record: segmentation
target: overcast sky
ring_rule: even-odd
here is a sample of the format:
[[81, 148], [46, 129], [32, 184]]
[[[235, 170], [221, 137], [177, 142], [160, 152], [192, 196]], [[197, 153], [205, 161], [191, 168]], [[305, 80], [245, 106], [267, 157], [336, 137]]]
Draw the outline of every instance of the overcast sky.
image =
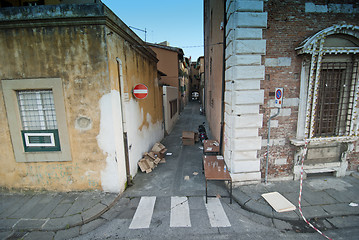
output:
[[[192, 61], [196, 61], [199, 56], [203, 56], [203, 0], [116, 0], [102, 0], [126, 25], [147, 31], [146, 38], [147, 42], [156, 43], [166, 41], [170, 42], [170, 46], [182, 48], [186, 57], [192, 57]], [[141, 39], [145, 40], [145, 33], [141, 31], [131, 28]]]

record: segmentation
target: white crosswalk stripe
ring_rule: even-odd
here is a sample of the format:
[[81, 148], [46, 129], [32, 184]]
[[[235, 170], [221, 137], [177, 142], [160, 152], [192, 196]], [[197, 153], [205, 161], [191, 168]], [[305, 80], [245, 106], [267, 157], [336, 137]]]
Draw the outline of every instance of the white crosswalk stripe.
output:
[[188, 199], [187, 197], [171, 197], [171, 212], [170, 223], [170, 227], [191, 227], [190, 214], [189, 208]]
[[141, 197], [141, 199], [131, 223], [129, 227], [130, 229], [134, 229], [149, 228], [151, 221], [155, 203], [156, 199], [156, 197]]
[[[208, 198], [208, 203], [206, 204], [205, 202], [205, 204], [210, 222], [211, 226], [214, 227], [230, 227], [231, 225], [224, 210], [219, 198]], [[205, 199], [204, 197], [204, 201], [206, 201]]]
[[[145, 197], [141, 197], [137, 208], [130, 224], [129, 229], [140, 229], [149, 228], [152, 220], [156, 221], [156, 214], [158, 218], [158, 211], [167, 211], [160, 203], [161, 207], [156, 209], [155, 211], [156, 197], [152, 196], [147, 196]], [[189, 197], [172, 196], [171, 201], [170, 208], [167, 213], [170, 218], [169, 226], [172, 228], [187, 227], [192, 227], [190, 213], [190, 206]], [[222, 205], [220, 198], [208, 198], [208, 203], [206, 203], [204, 197], [204, 203], [199, 204], [204, 207], [202, 209], [207, 212], [208, 217], [211, 227], [232, 227]], [[197, 200], [196, 209], [197, 209], [199, 205]], [[194, 204], [193, 199], [192, 200], [192, 204]], [[155, 215], [152, 214], [156, 211]], [[199, 200], [203, 198], [198, 198]], [[169, 208], [169, 205], [166, 206]]]

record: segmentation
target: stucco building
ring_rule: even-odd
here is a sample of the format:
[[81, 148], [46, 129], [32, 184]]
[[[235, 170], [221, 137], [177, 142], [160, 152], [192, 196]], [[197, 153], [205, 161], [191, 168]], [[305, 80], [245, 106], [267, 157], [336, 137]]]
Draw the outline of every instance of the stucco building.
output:
[[216, 1], [214, 0], [204, 6], [204, 28], [206, 33], [204, 37], [204, 51], [205, 55], [204, 62], [204, 97], [205, 113], [208, 119], [210, 119], [209, 124], [213, 138], [220, 141], [222, 133], [223, 112], [221, 111], [222, 107], [222, 91], [223, 87], [222, 85], [224, 60], [223, 45], [224, 21], [223, 23], [224, 3], [220, 1]]
[[[0, 187], [12, 188], [46, 189], [60, 191], [98, 189], [106, 191], [119, 192], [124, 190], [128, 182], [138, 171], [137, 163], [141, 158], [143, 153], [149, 150], [155, 142], [160, 141], [164, 136], [162, 102], [162, 90], [158, 83], [157, 62], [156, 54], [115, 15], [104, 4], [93, 1], [87, 4], [67, 4], [0, 8], [0, 127], [0, 162], [2, 166], [0, 170]], [[146, 100], [136, 99], [132, 93], [134, 86], [140, 83], [145, 84], [149, 90]]]
[[178, 111], [181, 112], [186, 104], [188, 100], [188, 94], [189, 74], [190, 68], [189, 64], [188, 59], [184, 58], [184, 51], [180, 48], [169, 46], [169, 43], [167, 41], [157, 44], [147, 43], [156, 54], [159, 61], [157, 65], [158, 66], [158, 70], [166, 74], [166, 76], [162, 76], [161, 83], [166, 86], [170, 86], [174, 87], [178, 89], [178, 101], [177, 105], [178, 107]]
[[[358, 168], [358, 94], [359, 14], [359, 4], [355, 1], [309, 1], [305, 0], [295, 1], [286, 0], [256, 1], [233, 0], [215, 1], [207, 0], [205, 4], [205, 56], [207, 64], [206, 81], [212, 77], [217, 87], [223, 83], [223, 95], [215, 97], [214, 102], [224, 100], [223, 108], [213, 105], [214, 111], [224, 112], [223, 150], [225, 159], [230, 168], [233, 180], [237, 182], [257, 182], [263, 180], [266, 170], [266, 154], [268, 138], [268, 119], [278, 112], [275, 102], [275, 89], [281, 86], [284, 90], [283, 104], [278, 116], [272, 119], [269, 144], [268, 165], [268, 179], [299, 178], [301, 161], [304, 154], [304, 174], [333, 172], [336, 176], [343, 176], [347, 172]], [[225, 74], [223, 78], [210, 74], [211, 60], [219, 62], [223, 58], [219, 56], [215, 57], [215, 45], [211, 39], [221, 39], [225, 46]], [[208, 118], [211, 128], [214, 132], [218, 132], [219, 118], [213, 116]], [[213, 107], [209, 99], [206, 109]], [[217, 26], [221, 23], [225, 24], [223, 30]], [[209, 86], [206, 98], [214, 86]], [[220, 8], [226, 10], [221, 13]]]
[[189, 77], [190, 83], [190, 92], [199, 92], [200, 83], [200, 79], [199, 72], [197, 68], [197, 64], [196, 62], [192, 62], [190, 66], [190, 79]]

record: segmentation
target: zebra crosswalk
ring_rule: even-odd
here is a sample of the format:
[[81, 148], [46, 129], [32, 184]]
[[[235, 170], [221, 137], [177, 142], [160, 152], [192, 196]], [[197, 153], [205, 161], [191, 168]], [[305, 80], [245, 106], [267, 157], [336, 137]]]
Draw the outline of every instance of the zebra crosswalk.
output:
[[152, 217], [154, 207], [156, 199], [156, 197], [142, 197], [140, 201], [132, 221], [129, 227], [131, 229], [149, 228], [150, 224]]
[[191, 227], [190, 214], [188, 201], [187, 197], [171, 197], [171, 208], [170, 223], [170, 227]]
[[[170, 200], [171, 201], [170, 208], [167, 210], [170, 212], [169, 223], [169, 227], [174, 228], [180, 227], [187, 228], [192, 227], [191, 218], [191, 211], [190, 206], [188, 197], [172, 196]], [[145, 196], [141, 197], [129, 227], [129, 229], [139, 229], [150, 228], [157, 199], [155, 196]], [[221, 202], [220, 198], [208, 198], [208, 203], [205, 202], [205, 198], [199, 198], [204, 202], [200, 204], [206, 207], [204, 207], [207, 213], [209, 223], [211, 227], [230, 227], [231, 224], [226, 214]]]

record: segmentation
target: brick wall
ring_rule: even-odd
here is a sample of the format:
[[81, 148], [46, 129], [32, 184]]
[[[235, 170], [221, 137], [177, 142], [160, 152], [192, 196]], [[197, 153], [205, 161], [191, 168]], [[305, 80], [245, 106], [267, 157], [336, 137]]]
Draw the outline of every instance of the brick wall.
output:
[[[264, 103], [261, 109], [263, 116], [263, 127], [259, 131], [262, 138], [262, 148], [259, 152], [261, 163], [261, 171], [263, 176], [265, 165], [265, 156], [267, 141], [268, 128], [267, 123], [269, 116], [274, 114], [276, 110], [274, 107], [274, 92], [276, 87], [284, 87], [284, 105], [279, 116], [274, 119], [271, 123], [271, 137], [269, 159], [269, 175], [273, 177], [276, 176], [283, 176], [291, 174], [293, 169], [293, 159], [295, 148], [290, 143], [290, 139], [296, 138], [298, 112], [300, 88], [300, 80], [302, 57], [297, 55], [295, 48], [304, 40], [319, 31], [337, 24], [346, 24], [359, 25], [359, 3], [356, 1], [332, 0], [329, 5], [326, 1], [315, 1], [315, 4], [304, 0], [273, 0], [264, 2], [264, 11], [268, 13], [268, 24], [267, 29], [262, 32], [266, 41], [266, 56], [261, 59], [265, 66], [265, 80], [261, 82], [261, 89], [264, 89]], [[354, 152], [350, 156], [349, 167], [354, 170], [358, 165], [358, 160], [354, 160], [358, 154]]]

